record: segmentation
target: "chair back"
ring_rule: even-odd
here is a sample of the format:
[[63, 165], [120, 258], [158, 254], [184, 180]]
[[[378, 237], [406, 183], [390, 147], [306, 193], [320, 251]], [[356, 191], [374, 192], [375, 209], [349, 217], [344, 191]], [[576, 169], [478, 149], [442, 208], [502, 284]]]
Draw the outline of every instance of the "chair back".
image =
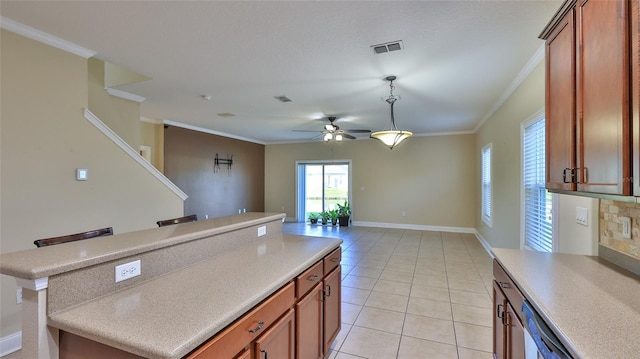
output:
[[190, 215], [182, 217], [177, 218], [158, 221], [157, 220], [157, 225], [160, 227], [176, 224], [182, 223], [193, 222], [197, 221], [197, 215], [193, 214], [194, 215]]
[[40, 247], [54, 245], [69, 242], [81, 240], [98, 237], [107, 236], [113, 235], [113, 231], [112, 227], [105, 228], [84, 232], [68, 235], [61, 236], [35, 240], [34, 243], [37, 247]]

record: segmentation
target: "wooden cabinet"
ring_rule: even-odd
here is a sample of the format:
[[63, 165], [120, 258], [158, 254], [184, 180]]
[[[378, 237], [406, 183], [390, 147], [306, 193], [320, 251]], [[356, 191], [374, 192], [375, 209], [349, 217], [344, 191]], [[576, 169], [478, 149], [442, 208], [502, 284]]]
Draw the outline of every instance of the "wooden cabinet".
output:
[[295, 321], [294, 310], [290, 309], [283, 317], [255, 341], [255, 359], [295, 359]]
[[548, 189], [567, 190], [576, 190], [576, 185], [572, 176], [575, 171], [576, 126], [575, 65], [575, 11], [571, 8], [546, 41], [546, 154], [546, 185]]
[[633, 135], [632, 137], [633, 157], [633, 176], [636, 180], [633, 183], [633, 194], [637, 196], [640, 195], [640, 6], [638, 0], [631, 1], [630, 18], [630, 41], [631, 61], [630, 65], [631, 71], [631, 111]]
[[324, 328], [323, 332], [324, 336], [324, 351], [325, 355], [329, 351], [331, 343], [334, 341], [341, 328], [341, 267], [339, 266], [324, 278]]
[[188, 359], [229, 358], [234, 358], [251, 346], [251, 343], [258, 339], [261, 335], [277, 322], [280, 317], [295, 305], [295, 285], [293, 281], [285, 286], [249, 312], [187, 356]]
[[541, 35], [546, 41], [546, 54], [547, 188], [551, 189], [623, 195], [631, 195], [631, 125], [629, 100], [630, 78], [629, 61], [629, 2], [624, 0], [601, 1], [595, 0], [581, 0], [576, 2], [567, 1]]
[[296, 305], [297, 341], [297, 357], [314, 359], [323, 357], [323, 334], [322, 330], [323, 326], [323, 298], [324, 292], [322, 283], [317, 283], [315, 287], [306, 296], [299, 300]]
[[[315, 359], [324, 358], [330, 349], [330, 345], [335, 339], [341, 327], [341, 281], [340, 248], [318, 262], [326, 275], [310, 292], [299, 299], [296, 305], [296, 318], [297, 326], [296, 347], [297, 359]], [[298, 287], [306, 287], [310, 277], [308, 272], [305, 272], [297, 278]], [[317, 268], [317, 264], [311, 268]]]
[[521, 308], [523, 297], [517, 288], [499, 264], [494, 261], [493, 304], [493, 343], [494, 359], [524, 359], [525, 355], [524, 332], [521, 315], [513, 308]]
[[506, 297], [499, 288], [498, 284], [494, 280], [493, 287], [493, 345], [494, 359], [505, 359], [506, 347], [507, 341], [504, 317], [506, 310], [507, 301]]

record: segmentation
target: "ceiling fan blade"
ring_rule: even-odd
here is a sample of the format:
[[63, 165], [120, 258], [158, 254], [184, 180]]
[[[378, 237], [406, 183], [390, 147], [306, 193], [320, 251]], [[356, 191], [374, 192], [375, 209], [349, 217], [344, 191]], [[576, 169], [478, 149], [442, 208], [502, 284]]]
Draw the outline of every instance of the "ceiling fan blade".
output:
[[291, 131], [296, 132], [312, 132], [321, 133], [325, 131], [320, 130], [300, 130], [294, 129]]
[[346, 133], [371, 133], [371, 130], [357, 129], [348, 129], [346, 130], [342, 130]]
[[342, 134], [344, 138], [351, 139], [355, 139], [357, 138], [349, 134], [345, 133], [344, 133]]

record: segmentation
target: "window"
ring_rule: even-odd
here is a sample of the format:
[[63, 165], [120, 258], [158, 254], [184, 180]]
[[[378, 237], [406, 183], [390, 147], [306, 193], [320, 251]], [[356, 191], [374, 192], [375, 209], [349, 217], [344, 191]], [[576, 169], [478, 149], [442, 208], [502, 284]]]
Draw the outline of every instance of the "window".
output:
[[488, 226], [492, 227], [492, 191], [491, 168], [491, 158], [492, 146], [493, 145], [489, 144], [482, 149], [482, 219]]
[[298, 171], [297, 178], [297, 220], [300, 222], [305, 222], [310, 212], [321, 212], [325, 210], [333, 209], [337, 208], [337, 204], [349, 200], [350, 162], [346, 160], [327, 163], [316, 161], [297, 162]]
[[545, 187], [545, 118], [539, 118], [532, 121], [528, 121], [523, 124], [523, 156], [522, 160], [523, 166], [523, 199], [522, 203], [523, 207], [522, 234], [524, 247], [530, 249], [546, 252], [552, 252], [553, 248], [552, 235], [552, 197]]

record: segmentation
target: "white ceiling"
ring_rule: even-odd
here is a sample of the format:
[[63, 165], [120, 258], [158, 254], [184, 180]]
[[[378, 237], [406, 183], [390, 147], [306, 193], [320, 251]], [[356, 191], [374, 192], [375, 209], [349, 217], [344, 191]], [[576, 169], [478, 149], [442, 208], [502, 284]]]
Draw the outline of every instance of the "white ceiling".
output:
[[[395, 94], [401, 97], [394, 107], [398, 127], [421, 135], [473, 131], [492, 111], [502, 96], [543, 43], [536, 37], [563, 1], [24, 1], [1, 0], [0, 14], [4, 17], [32, 27], [96, 52], [96, 57], [148, 76], [151, 80], [118, 86], [122, 90], [146, 98], [140, 109], [143, 117], [178, 122], [263, 143], [312, 140], [316, 134], [292, 130], [321, 130], [324, 123], [317, 120], [324, 115], [343, 117], [335, 123], [345, 129], [383, 129], [389, 122], [389, 107], [382, 99], [389, 95], [388, 83], [383, 80], [388, 74], [397, 76]], [[404, 50], [376, 55], [370, 45], [403, 40]], [[281, 103], [273, 98], [285, 94], [293, 102]], [[219, 117], [218, 113], [233, 113], [235, 117]], [[202, 95], [211, 95], [211, 101], [202, 100]]]

